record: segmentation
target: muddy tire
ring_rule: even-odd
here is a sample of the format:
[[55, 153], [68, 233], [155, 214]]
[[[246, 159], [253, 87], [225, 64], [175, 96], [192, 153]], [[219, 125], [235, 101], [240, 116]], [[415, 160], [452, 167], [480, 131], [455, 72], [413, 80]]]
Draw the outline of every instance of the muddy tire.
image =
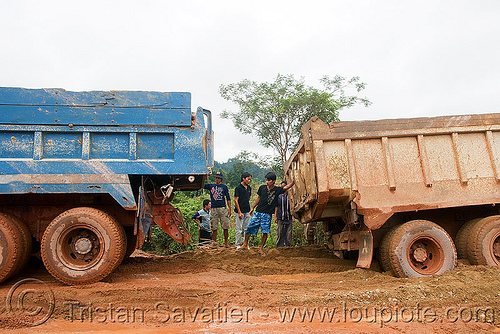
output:
[[500, 265], [500, 216], [498, 215], [484, 218], [477, 222], [471, 230], [468, 240], [468, 251], [469, 259], [472, 264], [494, 266]]
[[390, 259], [389, 252], [390, 248], [389, 244], [388, 244], [391, 239], [392, 235], [398, 226], [394, 226], [386, 233], [382, 239], [381, 243], [379, 247], [379, 263], [384, 272], [388, 272], [392, 271], [392, 267], [390, 265]]
[[23, 221], [12, 215], [11, 218], [15, 224], [15, 225], [19, 232], [21, 237], [19, 241], [22, 251], [13, 274], [15, 275], [21, 271], [24, 268], [32, 254], [32, 236], [31, 232]]
[[41, 242], [41, 253], [44, 264], [51, 275], [58, 280], [69, 285], [76, 285], [93, 283], [103, 279], [116, 269], [123, 259], [126, 248], [126, 238], [123, 228], [109, 215], [99, 210], [92, 208], [83, 207], [68, 210], [56, 217], [45, 230]]
[[468, 248], [470, 232], [476, 223], [482, 219], [478, 218], [469, 221], [464, 224], [459, 230], [455, 239], [455, 244], [457, 251], [458, 257], [462, 259], [469, 259]]
[[134, 227], [132, 226], [125, 226], [124, 229], [126, 237], [127, 243], [126, 251], [125, 253], [124, 260], [130, 257], [130, 256], [136, 249], [137, 235], [134, 235]]
[[23, 249], [22, 236], [20, 231], [16, 224], [16, 222], [11, 215], [0, 213], [0, 282], [5, 281], [13, 275], [19, 267], [19, 265], [23, 256]]
[[392, 271], [397, 277], [419, 277], [442, 273], [454, 268], [456, 264], [457, 258], [455, 247], [451, 238], [446, 231], [436, 224], [429, 221], [421, 220], [416, 220], [397, 226], [393, 231], [389, 232], [388, 239], [383, 241], [380, 252], [384, 263], [383, 268]]

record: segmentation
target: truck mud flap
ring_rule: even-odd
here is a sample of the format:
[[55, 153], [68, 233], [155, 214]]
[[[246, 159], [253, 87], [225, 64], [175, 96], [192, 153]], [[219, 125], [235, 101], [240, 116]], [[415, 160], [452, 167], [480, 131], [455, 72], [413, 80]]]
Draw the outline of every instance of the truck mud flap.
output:
[[359, 238], [360, 242], [359, 253], [357, 262], [356, 266], [360, 268], [370, 268], [373, 256], [373, 238], [371, 230], [367, 227], [364, 224], [359, 232]]
[[177, 242], [178, 242], [184, 245], [187, 245], [191, 238], [187, 228], [184, 224], [182, 215], [179, 209], [169, 204], [163, 205], [152, 205], [153, 219], [154, 223], [157, 225]]

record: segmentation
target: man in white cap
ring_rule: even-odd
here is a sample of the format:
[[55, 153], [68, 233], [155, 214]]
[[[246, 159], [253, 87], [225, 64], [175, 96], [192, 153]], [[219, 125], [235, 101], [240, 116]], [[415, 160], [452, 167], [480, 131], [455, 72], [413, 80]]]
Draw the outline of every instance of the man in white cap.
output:
[[224, 245], [226, 248], [230, 248], [228, 241], [229, 218], [231, 215], [231, 202], [228, 187], [222, 183], [223, 177], [222, 172], [216, 172], [214, 175], [215, 179], [215, 183], [206, 183], [203, 188], [209, 190], [211, 199], [210, 223], [211, 225], [213, 241], [216, 245], [217, 241], [217, 233], [219, 221], [224, 233]]

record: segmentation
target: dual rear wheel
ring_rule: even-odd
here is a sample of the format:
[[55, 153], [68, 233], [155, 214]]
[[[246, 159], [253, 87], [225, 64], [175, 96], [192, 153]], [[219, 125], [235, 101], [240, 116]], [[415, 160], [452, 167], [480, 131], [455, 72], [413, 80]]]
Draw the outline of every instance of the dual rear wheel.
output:
[[499, 266], [500, 264], [500, 215], [495, 215], [484, 218], [472, 220], [464, 225], [459, 231], [457, 235], [457, 249], [460, 258], [468, 259], [471, 263], [476, 265]]
[[[43, 263], [51, 275], [61, 282], [72, 285], [93, 283], [101, 280], [115, 270], [125, 257], [127, 251], [129, 256], [135, 245], [133, 230], [130, 234], [131, 247], [127, 249], [127, 239], [123, 228], [114, 218], [102, 211], [94, 208], [82, 207], [68, 210], [59, 215], [48, 225], [43, 234], [40, 246]], [[0, 283], [14, 276], [24, 267], [32, 253], [32, 234], [24, 223], [15, 216], [0, 212]]]
[[380, 247], [380, 260], [382, 266], [385, 271], [392, 271], [397, 277], [418, 277], [436, 274], [440, 274], [448, 270], [453, 269], [456, 264], [457, 256], [454, 244], [447, 232], [438, 225], [432, 222], [424, 220], [414, 220], [401, 225], [396, 226], [387, 233], [382, 240]]
[[384, 237], [380, 245], [380, 261], [382, 268], [386, 271], [392, 271], [397, 277], [417, 277], [443, 273], [454, 268], [458, 257], [468, 259], [473, 264], [477, 265], [500, 266], [500, 215], [483, 218], [473, 219], [462, 226], [455, 239], [455, 244], [446, 231], [438, 225], [432, 222], [424, 220], [415, 220], [393, 227]]

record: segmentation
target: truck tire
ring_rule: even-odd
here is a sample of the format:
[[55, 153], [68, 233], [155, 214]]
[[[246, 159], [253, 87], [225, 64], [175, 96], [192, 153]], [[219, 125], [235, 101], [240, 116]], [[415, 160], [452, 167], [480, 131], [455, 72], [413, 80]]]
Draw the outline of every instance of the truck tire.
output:
[[380, 265], [383, 270], [384, 271], [388, 272], [392, 271], [392, 267], [390, 265], [389, 246], [388, 244], [391, 239], [391, 237], [394, 232], [398, 226], [393, 226], [383, 237], [381, 243], [379, 247], [379, 255]]
[[471, 230], [468, 240], [468, 251], [469, 259], [472, 264], [494, 266], [500, 265], [500, 218], [499, 214], [494, 216], [486, 217], [477, 222]]
[[11, 215], [0, 213], [0, 282], [3, 282], [13, 275], [18, 268], [22, 257], [23, 246], [21, 233]]
[[31, 232], [23, 221], [12, 215], [11, 218], [19, 232], [21, 237], [19, 241], [21, 248], [21, 253], [20, 257], [13, 274], [14, 276], [18, 273], [24, 268], [32, 254], [32, 237]]
[[384, 269], [390, 269], [397, 277], [419, 277], [442, 273], [455, 268], [457, 257], [455, 247], [451, 238], [446, 231], [436, 224], [432, 222], [424, 220], [414, 220], [398, 226], [388, 233], [387, 239], [382, 242], [380, 251]]
[[455, 244], [457, 251], [458, 257], [462, 259], [469, 259], [468, 248], [470, 232], [476, 223], [482, 219], [478, 218], [469, 221], [464, 224], [459, 230], [455, 239]]
[[126, 248], [126, 240], [123, 228], [110, 216], [102, 211], [93, 208], [81, 207], [68, 210], [56, 217], [45, 230], [41, 242], [41, 253], [44, 264], [51, 275], [58, 280], [66, 284], [75, 285], [94, 283], [103, 279], [116, 269], [123, 259]]

